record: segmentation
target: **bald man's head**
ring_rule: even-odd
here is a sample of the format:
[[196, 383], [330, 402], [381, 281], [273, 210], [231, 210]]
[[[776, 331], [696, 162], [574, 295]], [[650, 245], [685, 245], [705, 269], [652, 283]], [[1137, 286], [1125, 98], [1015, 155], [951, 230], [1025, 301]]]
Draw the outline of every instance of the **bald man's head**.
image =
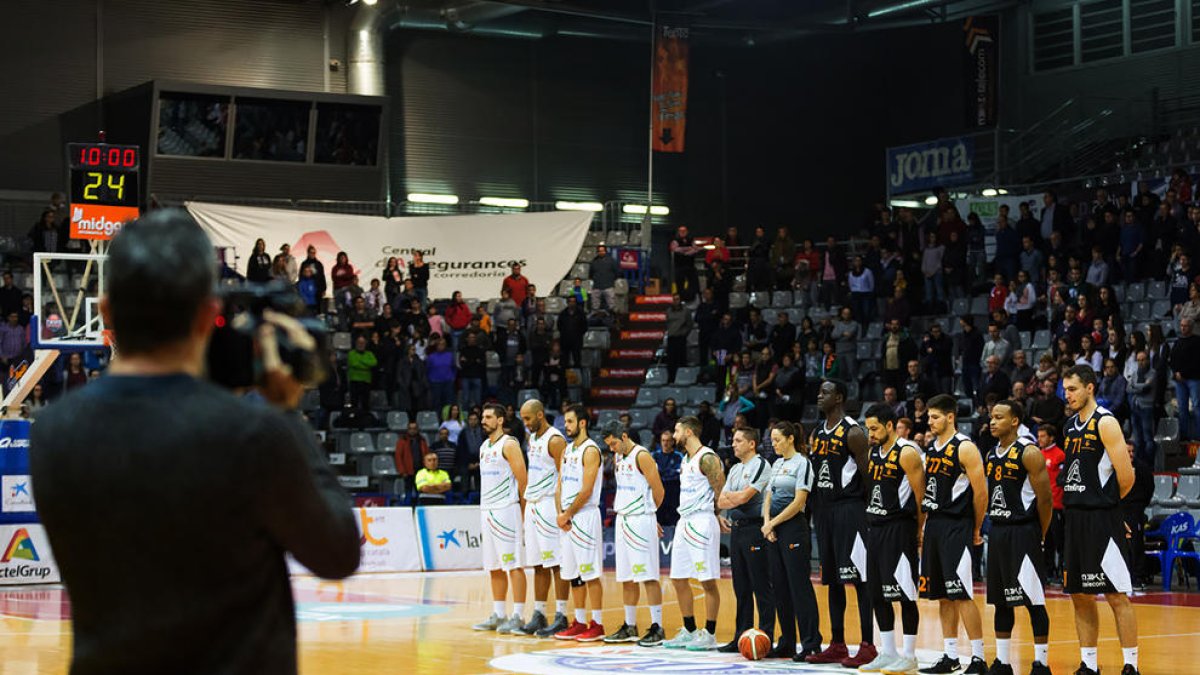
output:
[[538, 399], [530, 399], [521, 406], [520, 412], [520, 416], [525, 427], [535, 432], [541, 431], [546, 423], [543, 404]]

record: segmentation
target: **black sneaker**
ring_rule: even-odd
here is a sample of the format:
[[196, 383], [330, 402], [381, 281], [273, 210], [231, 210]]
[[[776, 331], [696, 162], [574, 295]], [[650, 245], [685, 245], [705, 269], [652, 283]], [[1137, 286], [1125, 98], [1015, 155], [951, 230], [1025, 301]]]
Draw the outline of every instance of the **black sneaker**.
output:
[[1031, 666], [1029, 675], [1052, 675], [1051, 669], [1047, 666], [1038, 661], [1034, 661]]
[[796, 655], [795, 646], [781, 645], [777, 645], [768, 652], [764, 658], [771, 659], [783, 659], [792, 658]]
[[959, 660], [943, 653], [943, 657], [933, 664], [925, 668], [920, 669], [918, 672], [924, 675], [941, 675], [955, 673], [959, 671], [962, 667]]
[[1140, 675], [1138, 669], [1131, 664], [1125, 664], [1121, 672], [1121, 675]]
[[603, 638], [603, 642], [608, 643], [618, 643], [635, 642], [639, 640], [636, 626], [632, 626], [623, 623], [621, 627], [613, 633]]
[[665, 639], [665, 635], [663, 629], [657, 623], [653, 623], [643, 637], [637, 641], [638, 646], [645, 647], [655, 647], [661, 645]]
[[986, 675], [1013, 675], [1014, 671], [1010, 664], [1002, 664], [997, 658], [986, 671]]
[[736, 640], [734, 640], [719, 647], [716, 651], [720, 653], [738, 653], [739, 651], [738, 645]]
[[1081, 662], [1078, 669], [1075, 671], [1074, 675], [1099, 675], [1099, 670], [1094, 670], [1088, 667], [1082, 662]]
[[812, 655], [817, 654], [820, 650], [812, 649], [803, 649], [792, 657], [792, 661], [799, 663], [807, 663], [807, 658]]
[[544, 614], [540, 611], [535, 610], [530, 621], [526, 624], [511, 631], [511, 635], [526, 636], [532, 636], [537, 634], [537, 632], [547, 627], [547, 620]]
[[539, 638], [551, 638], [557, 633], [565, 630], [570, 626], [566, 616], [562, 613], [556, 613], [554, 622], [542, 629], [535, 632], [535, 635]]
[[986, 675], [988, 671], [988, 665], [984, 660], [978, 657], [972, 657], [971, 663], [967, 666], [962, 675]]

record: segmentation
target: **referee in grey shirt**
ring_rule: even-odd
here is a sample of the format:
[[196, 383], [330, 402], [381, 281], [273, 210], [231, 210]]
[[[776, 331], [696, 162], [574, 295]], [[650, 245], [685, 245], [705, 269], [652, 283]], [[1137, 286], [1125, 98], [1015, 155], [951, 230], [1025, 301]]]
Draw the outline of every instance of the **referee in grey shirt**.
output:
[[771, 476], [771, 466], [757, 454], [759, 432], [750, 428], [739, 428], [734, 433], [732, 443], [735, 455], [741, 461], [730, 469], [726, 483], [718, 499], [717, 506], [728, 511], [720, 519], [722, 530], [731, 532], [730, 550], [734, 593], [736, 598], [736, 628], [733, 641], [719, 648], [720, 652], [738, 652], [737, 638], [746, 630], [754, 626], [754, 603], [758, 604], [759, 626], [768, 636], [773, 636], [776, 612], [772, 594], [766, 541], [762, 533], [762, 494]]

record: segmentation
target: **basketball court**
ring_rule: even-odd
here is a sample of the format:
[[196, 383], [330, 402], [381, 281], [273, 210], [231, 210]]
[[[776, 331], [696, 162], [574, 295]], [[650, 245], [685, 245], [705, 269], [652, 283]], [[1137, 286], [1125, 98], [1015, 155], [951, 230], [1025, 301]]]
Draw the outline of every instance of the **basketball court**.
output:
[[[490, 613], [491, 601], [482, 571], [390, 574], [359, 574], [340, 584], [297, 575], [293, 582], [297, 607], [301, 672], [310, 675], [391, 672], [477, 674], [488, 673], [529, 673], [535, 675], [575, 675], [624, 672], [673, 673], [852, 672], [837, 666], [802, 665], [780, 660], [750, 662], [737, 655], [685, 652], [629, 645], [579, 644], [475, 632], [469, 627]], [[71, 644], [68, 602], [61, 586], [0, 587], [0, 675], [64, 674], [69, 668]], [[1200, 594], [1146, 592], [1135, 597], [1140, 633], [1142, 672], [1161, 675], [1199, 672], [1200, 656]], [[1046, 602], [1051, 619], [1050, 664], [1055, 673], [1073, 673], [1079, 662], [1070, 599], [1050, 592]], [[918, 657], [924, 666], [940, 654], [941, 638], [935, 603], [922, 601]], [[1121, 655], [1110, 613], [1103, 609], [1101, 616], [1100, 662], [1106, 672], [1116, 672]], [[1027, 618], [1018, 610], [1013, 649], [1015, 673], [1027, 672], [1032, 652]], [[722, 642], [732, 637], [734, 607], [731, 582], [721, 579], [722, 609], [717, 636]], [[613, 629], [621, 623], [620, 591], [611, 574], [605, 576], [606, 628]], [[671, 590], [664, 591], [667, 636], [673, 635], [680, 622]], [[977, 587], [976, 600], [984, 609], [985, 626], [991, 626], [991, 609], [982, 604], [982, 587]], [[994, 655], [994, 640], [989, 628], [985, 633], [989, 661]], [[643, 628], [649, 621], [648, 609], [641, 607], [638, 619]], [[858, 641], [850, 620], [846, 641]], [[816, 588], [824, 612], [824, 588]], [[829, 636], [823, 616], [822, 633]]]

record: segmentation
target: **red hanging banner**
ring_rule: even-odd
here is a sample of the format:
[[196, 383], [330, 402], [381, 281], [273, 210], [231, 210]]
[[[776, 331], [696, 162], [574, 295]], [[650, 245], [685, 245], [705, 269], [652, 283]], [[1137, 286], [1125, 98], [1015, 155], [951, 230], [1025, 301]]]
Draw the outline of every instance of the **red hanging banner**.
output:
[[663, 152], [684, 152], [688, 80], [688, 27], [660, 25], [657, 30], [653, 71], [652, 113], [653, 127], [652, 149]]

